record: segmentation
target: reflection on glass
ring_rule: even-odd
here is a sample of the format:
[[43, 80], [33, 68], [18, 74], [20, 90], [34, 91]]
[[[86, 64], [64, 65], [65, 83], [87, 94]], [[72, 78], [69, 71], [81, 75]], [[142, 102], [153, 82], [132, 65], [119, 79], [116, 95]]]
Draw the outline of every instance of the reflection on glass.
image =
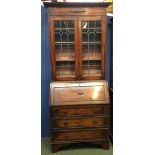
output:
[[82, 63], [82, 67], [83, 69], [82, 74], [84, 77], [95, 76], [101, 76], [101, 21], [84, 21], [80, 24], [82, 24], [82, 58], [83, 62]]
[[68, 20], [60, 20], [58, 21], [54, 21], [54, 28], [55, 44], [55, 48], [56, 66], [56, 77], [75, 77], [75, 56], [74, 39], [74, 21]]
[[58, 77], [75, 77], [75, 62], [69, 62], [63, 61], [65, 62], [61, 61], [63, 62], [57, 62], [56, 65], [56, 72], [57, 70], [56, 75]]
[[101, 61], [97, 60], [86, 60], [88, 61], [83, 61], [83, 76], [101, 76]]

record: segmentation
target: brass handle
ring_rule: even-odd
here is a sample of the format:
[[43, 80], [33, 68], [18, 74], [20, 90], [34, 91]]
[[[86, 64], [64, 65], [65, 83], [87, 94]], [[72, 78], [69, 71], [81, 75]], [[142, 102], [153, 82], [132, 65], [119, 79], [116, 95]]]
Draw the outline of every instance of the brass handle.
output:
[[82, 92], [77, 92], [78, 96], [79, 95], [85, 94]]
[[93, 134], [94, 137], [98, 137], [98, 134]]
[[92, 109], [93, 113], [96, 113], [94, 114], [98, 113], [97, 110], [93, 109], [93, 111]]

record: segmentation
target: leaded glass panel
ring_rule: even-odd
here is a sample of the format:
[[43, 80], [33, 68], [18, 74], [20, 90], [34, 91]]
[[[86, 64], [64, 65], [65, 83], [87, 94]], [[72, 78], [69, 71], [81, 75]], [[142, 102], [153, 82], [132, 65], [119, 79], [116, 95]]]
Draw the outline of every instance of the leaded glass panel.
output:
[[101, 76], [101, 21], [82, 21], [81, 26], [82, 24], [82, 69], [82, 75], [83, 77], [96, 76]]
[[55, 48], [56, 66], [56, 77], [75, 77], [75, 48], [74, 43], [75, 39], [74, 30], [74, 21], [72, 20], [58, 20], [54, 21], [54, 28], [55, 44]]

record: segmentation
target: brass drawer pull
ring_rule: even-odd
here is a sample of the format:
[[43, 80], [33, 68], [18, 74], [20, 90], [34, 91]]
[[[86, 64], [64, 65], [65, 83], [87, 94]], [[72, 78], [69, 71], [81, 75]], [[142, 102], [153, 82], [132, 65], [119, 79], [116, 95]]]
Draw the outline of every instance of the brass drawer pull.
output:
[[99, 136], [96, 132], [95, 134], [94, 132], [93, 137], [98, 137]]
[[77, 92], [78, 96], [79, 95], [85, 94], [82, 92]]
[[92, 112], [96, 114], [97, 113], [99, 112], [95, 109], [92, 109]]

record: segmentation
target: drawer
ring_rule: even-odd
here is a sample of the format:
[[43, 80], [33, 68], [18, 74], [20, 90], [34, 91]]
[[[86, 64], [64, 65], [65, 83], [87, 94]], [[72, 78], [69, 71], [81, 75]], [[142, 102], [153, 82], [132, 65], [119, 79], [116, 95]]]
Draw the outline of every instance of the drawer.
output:
[[108, 117], [84, 117], [82, 118], [78, 118], [62, 119], [53, 119], [53, 127], [56, 128], [78, 128], [93, 127], [108, 127], [109, 122], [108, 119], [109, 121]]
[[101, 105], [103, 106], [97, 105], [99, 106], [83, 107], [85, 106], [78, 107], [80, 106], [72, 107], [74, 106], [66, 108], [64, 107], [57, 107], [51, 108], [51, 110], [52, 116], [57, 117], [65, 116], [84, 115], [109, 115], [109, 105]]
[[72, 140], [84, 140], [99, 139], [108, 139], [108, 129], [102, 129], [98, 130], [83, 130], [79, 131], [78, 129], [78, 131], [74, 130], [68, 131], [70, 130], [66, 131], [59, 131], [53, 132], [53, 139], [51, 140], [55, 141], [59, 141]]
[[94, 9], [85, 7], [81, 7], [77, 8], [79, 7], [66, 8], [62, 7], [58, 8], [59, 7], [54, 7], [52, 8], [48, 8], [48, 14], [51, 15], [96, 15], [94, 14], [99, 15], [105, 15], [106, 13], [106, 9], [105, 9], [102, 7], [94, 7], [92, 8]]

